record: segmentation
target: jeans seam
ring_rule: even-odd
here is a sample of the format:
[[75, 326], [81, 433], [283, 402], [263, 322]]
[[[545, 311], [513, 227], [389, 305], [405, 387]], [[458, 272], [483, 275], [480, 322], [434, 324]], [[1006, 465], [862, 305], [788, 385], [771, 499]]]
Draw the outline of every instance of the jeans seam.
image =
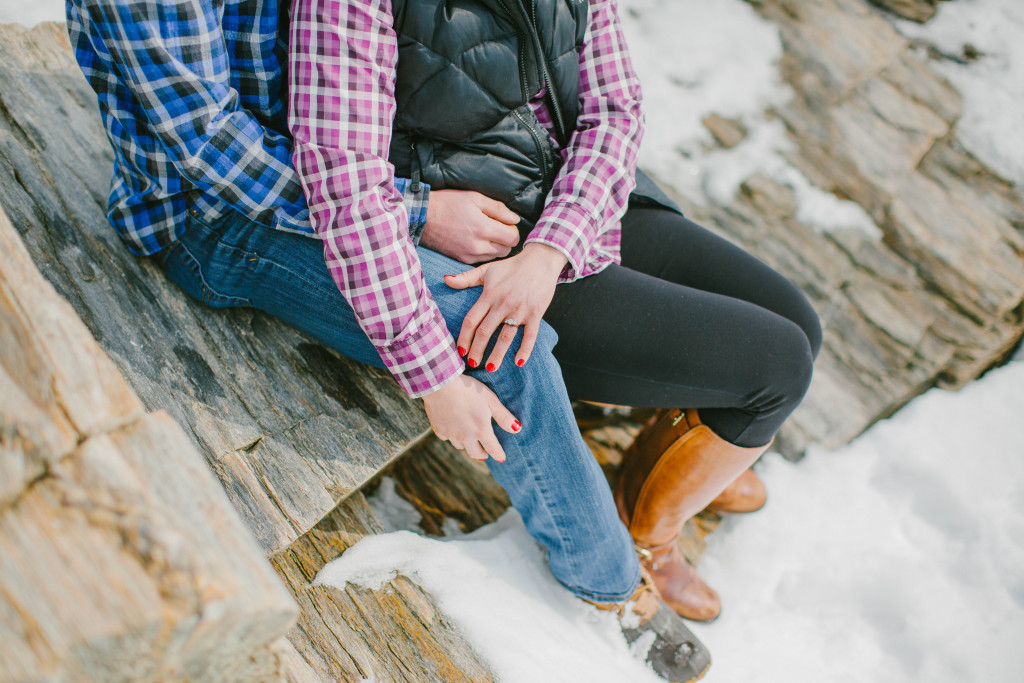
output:
[[211, 287], [206, 280], [203, 274], [200, 262], [186, 244], [179, 240], [176, 244], [180, 244], [182, 251], [189, 257], [185, 265], [192, 271], [203, 291], [202, 303], [208, 304], [214, 301], [217, 303], [251, 306], [251, 302], [246, 298], [222, 294]]
[[247, 258], [252, 257], [256, 259], [261, 263], [268, 263], [278, 268], [296, 280], [307, 286], [307, 288], [312, 288], [316, 285], [303, 275], [293, 270], [284, 264], [272, 258], [265, 256], [223, 239], [222, 235], [211, 225], [200, 218], [194, 216], [192, 220], [210, 233], [214, 233], [218, 238], [218, 245], [236, 252]]

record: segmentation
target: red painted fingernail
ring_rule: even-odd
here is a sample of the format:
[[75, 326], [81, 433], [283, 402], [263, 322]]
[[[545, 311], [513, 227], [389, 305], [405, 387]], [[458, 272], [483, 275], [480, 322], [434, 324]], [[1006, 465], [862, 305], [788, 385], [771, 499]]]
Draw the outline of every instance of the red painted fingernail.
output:
[[519, 359], [515, 362], [518, 367], [522, 367], [525, 363], [526, 362], [525, 359]]
[[478, 364], [476, 360], [469, 358], [467, 362], [470, 368], [475, 368]]
[[457, 350], [459, 355], [463, 357], [466, 355], [467, 351], [466, 349], [458, 345]]
[[496, 368], [496, 366], [492, 363], [487, 363], [486, 368], [487, 372], [494, 372]]
[[515, 420], [511, 425], [513, 432], [518, 432], [521, 428], [521, 423], [517, 420]]
[[456, 276], [451, 274], [447, 274], [442, 277], [447, 278], [455, 277]]

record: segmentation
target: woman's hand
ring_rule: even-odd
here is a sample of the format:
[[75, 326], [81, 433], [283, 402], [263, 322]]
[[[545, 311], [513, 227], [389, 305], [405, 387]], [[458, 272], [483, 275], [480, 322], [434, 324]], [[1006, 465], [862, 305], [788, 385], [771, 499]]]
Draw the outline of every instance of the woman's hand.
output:
[[553, 247], [538, 243], [528, 243], [520, 254], [508, 259], [484, 264], [461, 274], [445, 277], [446, 284], [456, 290], [483, 285], [483, 292], [465, 317], [457, 341], [460, 354], [467, 355], [467, 363], [472, 369], [479, 365], [491, 337], [500, 326], [501, 331], [485, 366], [488, 371], [494, 371], [499, 367], [517, 332], [517, 327], [503, 324], [505, 320], [511, 318], [524, 326], [524, 334], [516, 358], [516, 366], [523, 366], [531, 354], [540, 327], [541, 319], [552, 299], [558, 277], [567, 262], [566, 256]]
[[428, 202], [426, 223], [420, 241], [421, 245], [466, 264], [474, 264], [507, 256], [520, 240], [519, 231], [515, 226], [521, 218], [500, 202], [475, 191], [447, 190], [431, 190]]
[[491, 423], [492, 419], [506, 432], [517, 433], [521, 428], [520, 422], [502, 404], [495, 394], [482, 383], [466, 375], [461, 375], [440, 389], [423, 397], [426, 413], [436, 436], [467, 452], [470, 457], [483, 461], [489, 456], [498, 462], [505, 462], [506, 456], [496, 437]]

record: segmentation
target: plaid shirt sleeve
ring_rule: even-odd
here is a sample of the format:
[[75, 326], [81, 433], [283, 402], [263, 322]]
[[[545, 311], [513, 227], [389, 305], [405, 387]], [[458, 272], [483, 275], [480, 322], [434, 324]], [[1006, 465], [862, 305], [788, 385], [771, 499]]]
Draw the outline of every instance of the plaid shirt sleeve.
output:
[[452, 337], [425, 283], [418, 257], [408, 234], [408, 215], [387, 159], [395, 107], [394, 90], [397, 43], [388, 3], [377, 0], [295, 0], [291, 24], [289, 125], [294, 138], [294, 162], [305, 191], [313, 224], [324, 242], [326, 263], [335, 282], [352, 307], [361, 326], [402, 388], [414, 398], [439, 389], [464, 371]]
[[271, 225], [274, 210], [284, 202], [303, 208], [302, 190], [291, 164], [291, 146], [287, 137], [262, 125], [253, 114], [240, 105], [238, 93], [232, 86], [230, 63], [218, 15], [212, 2], [161, 2], [153, 0], [74, 0], [72, 4], [83, 27], [82, 34], [97, 42], [91, 47], [110, 62], [117, 72], [109, 77], [123, 79], [137, 100], [166, 155], [184, 178], [208, 195], [214, 196], [256, 221]]
[[634, 188], [638, 153], [643, 131], [640, 85], [632, 66], [618, 17], [616, 0], [595, 0], [591, 2], [588, 32], [580, 57], [581, 72], [577, 126], [562, 154], [564, 162], [556, 178], [541, 217], [526, 241], [545, 243], [562, 251], [569, 261], [559, 281], [571, 281], [591, 273], [586, 260], [598, 235], [605, 244], [620, 242], [619, 221], [626, 208], [629, 195]]

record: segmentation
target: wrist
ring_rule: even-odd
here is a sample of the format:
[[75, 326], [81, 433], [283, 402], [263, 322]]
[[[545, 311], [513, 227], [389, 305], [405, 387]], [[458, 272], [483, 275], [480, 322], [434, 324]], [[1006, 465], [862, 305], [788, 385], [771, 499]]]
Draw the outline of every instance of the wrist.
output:
[[463, 372], [461, 370], [428, 392], [418, 396], [425, 404], [434, 402], [439, 400], [443, 401], [447, 395], [451, 394], [454, 390], [454, 386], [458, 383], [459, 378], [463, 376]]
[[556, 248], [550, 245], [538, 242], [528, 242], [523, 249], [522, 254], [536, 260], [557, 275], [562, 271], [568, 262], [567, 256], [562, 252]]

